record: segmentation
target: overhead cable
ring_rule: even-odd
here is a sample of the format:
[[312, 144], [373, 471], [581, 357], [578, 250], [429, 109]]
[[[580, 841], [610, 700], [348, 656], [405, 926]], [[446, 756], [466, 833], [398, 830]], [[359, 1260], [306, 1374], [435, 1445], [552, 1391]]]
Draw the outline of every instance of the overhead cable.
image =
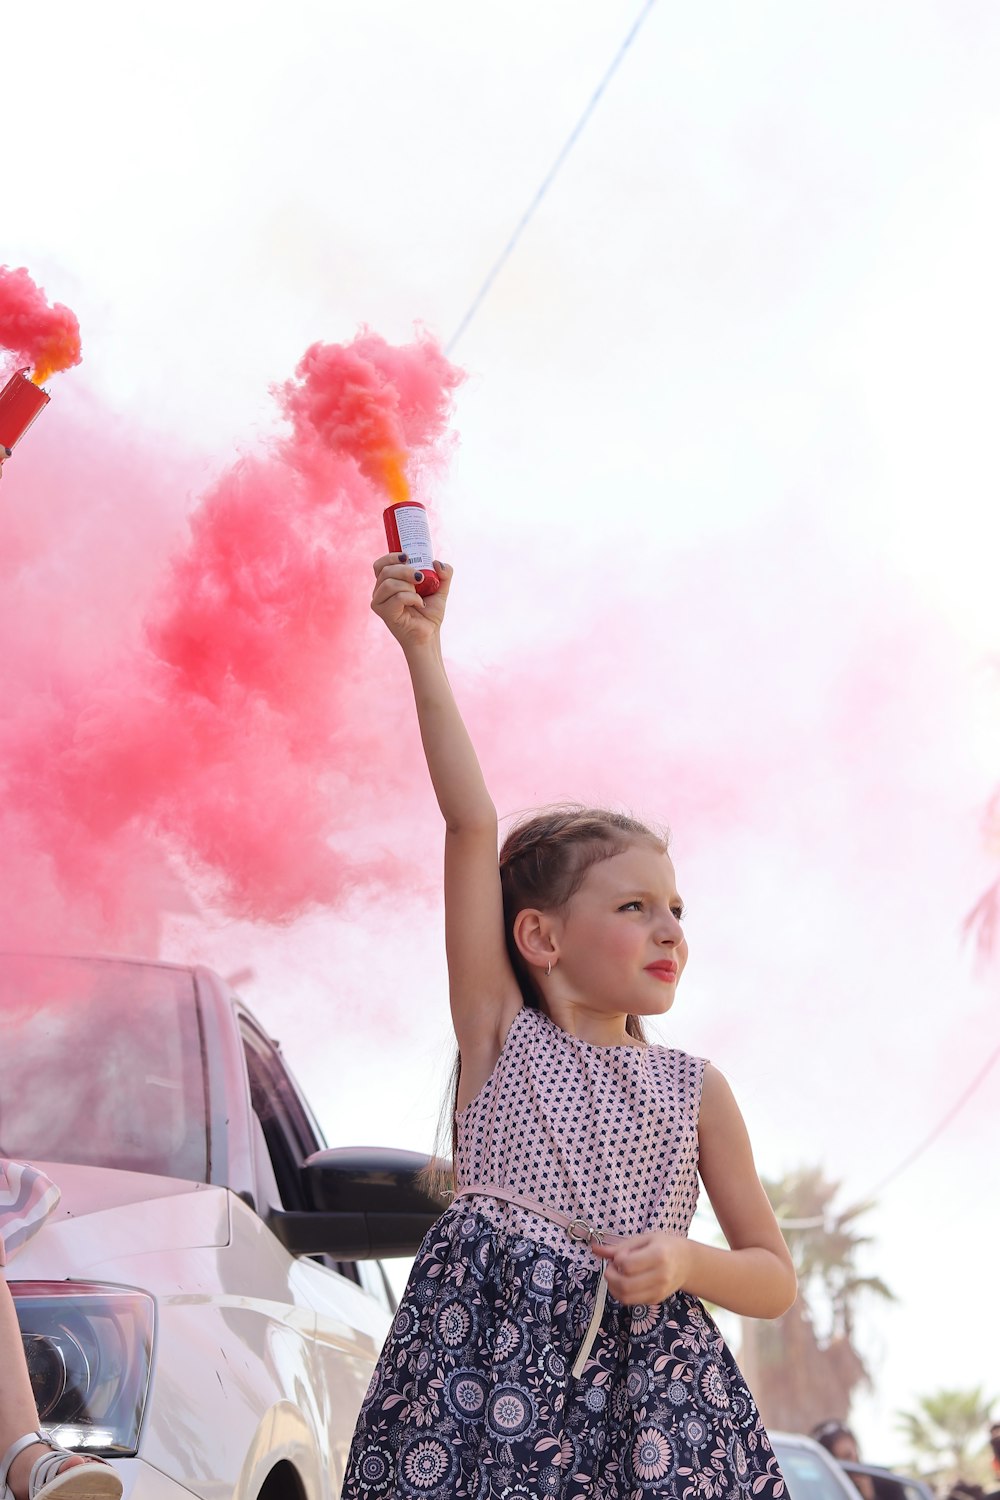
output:
[[450, 355], [477, 313], [506, 262], [510, 257], [524, 231], [542, 202], [566, 159], [582, 133], [597, 104], [657, 0], [645, 0], [641, 10], [555, 160], [517, 224], [513, 232], [457, 326], [446, 346], [446, 353]]
[[947, 1128], [972, 1097], [1000, 1059], [1000, 1044], [998, 1044], [955, 1102], [924, 1139], [866, 1195], [866, 1200], [875, 1197], [891, 1182], [897, 1178], [922, 1155]]

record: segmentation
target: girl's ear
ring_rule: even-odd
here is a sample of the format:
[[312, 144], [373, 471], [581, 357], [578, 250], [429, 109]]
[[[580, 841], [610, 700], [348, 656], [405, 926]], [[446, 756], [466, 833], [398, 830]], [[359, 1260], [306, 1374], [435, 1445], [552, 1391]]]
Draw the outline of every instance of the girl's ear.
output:
[[519, 952], [527, 964], [536, 968], [543, 968], [558, 958], [559, 951], [553, 918], [542, 910], [528, 908], [519, 912], [513, 924], [513, 938]]

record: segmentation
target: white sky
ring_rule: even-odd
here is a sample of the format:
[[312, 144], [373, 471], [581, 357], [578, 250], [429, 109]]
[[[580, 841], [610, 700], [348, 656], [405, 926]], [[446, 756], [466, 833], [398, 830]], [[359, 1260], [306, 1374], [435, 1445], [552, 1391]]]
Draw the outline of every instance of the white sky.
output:
[[[461, 446], [439, 504], [440, 550], [497, 586], [456, 592], [450, 641], [465, 693], [482, 707], [498, 680], [511, 744], [487, 747], [505, 808], [560, 794], [615, 796], [671, 821], [695, 956], [664, 1038], [709, 1055], [734, 1079], [766, 1174], [819, 1160], [854, 1201], [888, 1173], [946, 1110], [998, 1039], [995, 972], [977, 979], [957, 929], [994, 870], [977, 819], [1000, 768], [997, 452], [1000, 230], [1000, 9], [984, 0], [678, 5], [660, 0], [582, 139], [455, 356], [471, 373], [457, 406]], [[269, 391], [314, 338], [347, 339], [361, 323], [403, 339], [416, 319], [449, 336], [639, 9], [638, 0], [401, 4], [183, 0], [168, 7], [54, 0], [5, 14], [2, 65], [6, 133], [0, 261], [23, 265], [81, 316], [86, 364], [51, 387], [67, 411], [93, 407], [189, 455], [193, 472], [220, 467], [271, 426]], [[429, 1146], [446, 1068], [439, 911], [418, 892], [408, 902], [362, 903], [280, 933], [184, 930], [168, 955], [257, 970], [247, 998], [280, 1036], [332, 1139]], [[891, 1414], [938, 1386], [995, 1385], [994, 1341], [980, 1319], [995, 1272], [998, 1119], [995, 1076], [931, 1151], [887, 1189], [871, 1219], [872, 1265], [900, 1294], [894, 1309], [872, 1308], [864, 1331], [877, 1391], [857, 1412], [863, 1444], [876, 1460], [900, 1457]], [[409, 840], [437, 838], [417, 760], [411, 806], [394, 810]], [[594, 725], [621, 725], [621, 742], [581, 770], [577, 746]], [[549, 726], [543, 685], [570, 661], [574, 702]], [[675, 751], [692, 776], [674, 794], [659, 769]], [[695, 783], [704, 769], [733, 799], [709, 806]], [[397, 672], [393, 732], [413, 733]]]

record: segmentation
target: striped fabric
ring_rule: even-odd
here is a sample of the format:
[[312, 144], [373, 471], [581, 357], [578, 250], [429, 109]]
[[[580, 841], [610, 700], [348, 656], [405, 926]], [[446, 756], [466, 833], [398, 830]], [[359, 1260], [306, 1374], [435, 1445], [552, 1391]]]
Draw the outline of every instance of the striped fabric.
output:
[[37, 1231], [59, 1202], [61, 1192], [46, 1175], [31, 1165], [0, 1157], [0, 1266], [4, 1265]]

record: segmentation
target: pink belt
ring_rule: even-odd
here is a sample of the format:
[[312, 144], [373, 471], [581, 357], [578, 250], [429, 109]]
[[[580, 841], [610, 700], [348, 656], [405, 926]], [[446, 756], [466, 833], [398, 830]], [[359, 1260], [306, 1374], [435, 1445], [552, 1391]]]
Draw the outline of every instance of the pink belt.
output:
[[[534, 1200], [493, 1184], [472, 1184], [459, 1188], [454, 1195], [454, 1200], [464, 1196], [488, 1196], [519, 1207], [531, 1213], [548, 1220], [566, 1231], [570, 1239], [591, 1246], [595, 1240], [599, 1244], [622, 1242], [627, 1237], [595, 1226], [580, 1217], [574, 1217], [548, 1207]], [[601, 1260], [601, 1273], [596, 1291], [594, 1307], [588, 1326], [572, 1367], [572, 1377], [579, 1378], [590, 1354], [602, 1321], [608, 1291], [605, 1272], [606, 1263]]]

